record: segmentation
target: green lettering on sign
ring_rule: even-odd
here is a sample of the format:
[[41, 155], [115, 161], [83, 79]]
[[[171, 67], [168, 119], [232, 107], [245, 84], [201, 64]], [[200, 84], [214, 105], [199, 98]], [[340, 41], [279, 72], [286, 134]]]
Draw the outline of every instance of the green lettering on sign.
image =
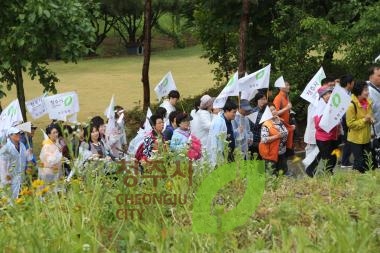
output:
[[265, 69], [262, 70], [258, 73], [256, 75], [256, 80], [257, 80], [261, 79], [264, 75], [265, 73]]
[[[238, 164], [234, 163], [224, 164], [212, 172], [202, 183], [197, 191], [195, 200], [194, 201], [193, 218], [193, 231], [199, 233], [214, 233], [230, 231], [239, 226], [244, 225], [249, 218], [255, 211], [259, 204], [263, 195], [265, 186], [265, 166], [264, 161], [253, 160], [255, 161], [243, 161]], [[236, 170], [231, 169], [231, 167], [235, 167], [239, 166], [241, 179], [243, 178], [247, 180], [247, 186], [243, 197], [235, 208], [229, 212], [218, 215], [211, 215], [211, 202], [219, 190], [229, 182], [235, 180], [237, 176]]]
[[341, 98], [339, 94], [335, 94], [332, 98], [332, 102], [333, 106], [337, 108], [340, 104], [341, 102]]
[[64, 105], [67, 107], [71, 105], [73, 101], [73, 100], [72, 96], [68, 96], [70, 97], [66, 97], [64, 101]]

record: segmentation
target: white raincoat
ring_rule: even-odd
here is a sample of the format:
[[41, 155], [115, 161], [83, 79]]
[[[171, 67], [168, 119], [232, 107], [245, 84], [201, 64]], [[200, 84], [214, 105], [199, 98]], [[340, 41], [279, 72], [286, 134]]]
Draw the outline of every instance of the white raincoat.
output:
[[[242, 115], [238, 112], [237, 111], [235, 118], [232, 122], [233, 127], [235, 132], [237, 133], [236, 138], [236, 146], [241, 148], [242, 153], [246, 156], [247, 156], [248, 152], [248, 143], [249, 141], [253, 141], [253, 133], [251, 132], [249, 120], [248, 118]], [[241, 134], [238, 127], [242, 126], [243, 127], [243, 131]]]
[[25, 147], [23, 143], [19, 142], [19, 152], [15, 146], [9, 138], [6, 143], [0, 150], [0, 189], [7, 185], [11, 186], [11, 198], [17, 198], [21, 188], [22, 180], [23, 182], [24, 173], [28, 160], [28, 155]]
[[45, 139], [43, 142], [43, 146], [41, 150], [40, 157], [41, 162], [43, 163], [43, 167], [39, 168], [38, 175], [40, 179], [47, 183], [51, 183], [59, 180], [64, 175], [61, 162], [63, 156], [58, 144], [53, 142], [49, 139]]

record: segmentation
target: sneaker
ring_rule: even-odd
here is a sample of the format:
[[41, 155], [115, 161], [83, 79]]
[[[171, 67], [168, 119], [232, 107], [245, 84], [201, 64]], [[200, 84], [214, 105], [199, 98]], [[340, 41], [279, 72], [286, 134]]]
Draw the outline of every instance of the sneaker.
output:
[[341, 168], [346, 169], [352, 169], [353, 165], [351, 164], [343, 165], [342, 163]]

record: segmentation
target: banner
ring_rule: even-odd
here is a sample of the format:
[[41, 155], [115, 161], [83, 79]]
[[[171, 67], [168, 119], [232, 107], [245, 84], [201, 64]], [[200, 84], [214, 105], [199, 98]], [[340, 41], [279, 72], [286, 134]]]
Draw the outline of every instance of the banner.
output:
[[37, 119], [41, 117], [46, 114], [47, 114], [47, 109], [43, 100], [43, 98], [46, 96], [44, 95], [38, 97], [28, 101], [26, 101], [26, 107], [33, 119]]
[[23, 119], [18, 99], [15, 99], [3, 110], [0, 116], [0, 123], [1, 121], [0, 128], [0, 137], [2, 137], [6, 136], [6, 133], [9, 128], [19, 123], [23, 122]]
[[265, 67], [240, 79], [238, 81], [239, 91], [241, 91], [242, 92], [241, 99], [245, 99], [250, 100], [254, 97], [257, 92], [258, 89], [267, 88], [269, 88], [270, 74], [271, 68], [271, 64], [270, 64]]
[[327, 132], [330, 132], [336, 125], [340, 124], [341, 119], [346, 112], [348, 107], [351, 102], [351, 97], [348, 95], [346, 90], [339, 85], [336, 85], [330, 97], [328, 102], [323, 111], [321, 120], [319, 124], [322, 129]]
[[321, 82], [326, 76], [322, 66], [309, 82], [304, 90], [301, 95], [301, 99], [302, 98], [311, 103], [316, 105], [319, 97], [318, 92], [317, 92], [320, 86], [321, 86]]
[[278, 88], [283, 88], [287, 85], [285, 85], [285, 81], [283, 77], [284, 76], [281, 76], [275, 81], [274, 86]]
[[66, 121], [68, 117], [72, 117], [75, 113], [79, 112], [79, 102], [78, 97], [76, 92], [65, 92], [67, 93], [63, 93], [51, 96], [45, 97], [43, 99], [46, 108], [49, 115], [49, 118], [52, 119]]
[[237, 87], [238, 77], [238, 72], [235, 72], [233, 76], [230, 79], [224, 88], [214, 101], [213, 106], [215, 108], [223, 108], [229, 96], [238, 96], [239, 94], [238, 85]]
[[159, 101], [162, 97], [163, 97], [168, 95], [171, 90], [177, 90], [173, 77], [170, 71], [164, 76], [164, 77], [156, 86], [154, 89], [158, 98]]

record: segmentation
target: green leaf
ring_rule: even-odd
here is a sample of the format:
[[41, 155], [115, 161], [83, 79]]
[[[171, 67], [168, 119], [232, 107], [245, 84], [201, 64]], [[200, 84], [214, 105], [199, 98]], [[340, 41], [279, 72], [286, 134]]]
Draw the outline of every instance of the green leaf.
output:
[[50, 18], [51, 15], [49, 11], [48, 10], [44, 10], [43, 12], [46, 17], [49, 18]]

